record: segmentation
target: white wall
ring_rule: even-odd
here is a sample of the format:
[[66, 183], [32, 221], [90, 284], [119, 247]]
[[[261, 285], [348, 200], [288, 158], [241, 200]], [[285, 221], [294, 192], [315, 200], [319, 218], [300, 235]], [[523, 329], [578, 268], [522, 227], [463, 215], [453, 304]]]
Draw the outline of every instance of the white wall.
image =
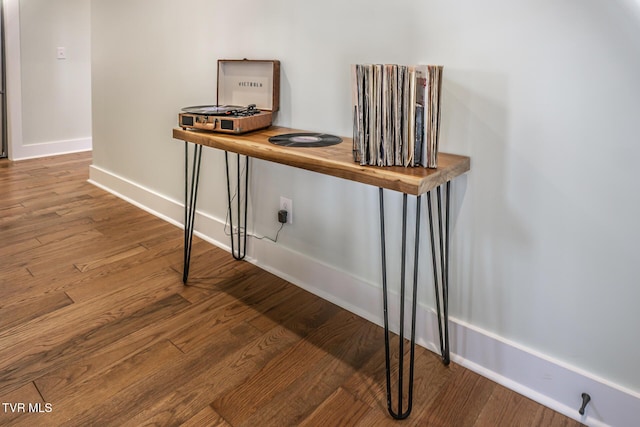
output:
[[[349, 65], [355, 62], [444, 64], [442, 150], [471, 156], [472, 171], [453, 184], [451, 318], [466, 331], [473, 331], [606, 386], [609, 393], [622, 392], [637, 407], [640, 397], [640, 340], [638, 335], [640, 291], [638, 253], [640, 205], [634, 166], [640, 155], [637, 128], [640, 106], [640, 4], [634, 0], [528, 1], [334, 1], [209, 1], [92, 0], [92, 15], [94, 181], [115, 191], [132, 191], [127, 197], [179, 222], [181, 211], [154, 207], [144, 194], [152, 194], [177, 206], [183, 200], [183, 144], [170, 138], [180, 107], [215, 102], [216, 59], [225, 58], [279, 59], [282, 64], [281, 108], [276, 124], [351, 136]], [[277, 203], [281, 194], [294, 200], [295, 224], [284, 229], [276, 246], [254, 242], [251, 255], [256, 263], [295, 278], [294, 267], [278, 267], [270, 254], [283, 251], [337, 273], [345, 282], [356, 281], [364, 287], [357, 292], [379, 291], [377, 189], [254, 160], [251, 171], [251, 226], [256, 233], [275, 235]], [[223, 240], [222, 227], [226, 212], [223, 156], [217, 151], [205, 150], [199, 209], [203, 215], [198, 229], [212, 238]], [[562, 385], [542, 368], [525, 373], [534, 378], [530, 384], [503, 371], [509, 360], [489, 360], [484, 367], [532, 389], [535, 381], [550, 384], [534, 391], [549, 396]], [[329, 281], [313, 289], [361, 313], [376, 313], [379, 301], [368, 302]], [[590, 422], [620, 423], [613, 413], [629, 413], [631, 406], [594, 392]], [[465, 335], [454, 336], [454, 353], [471, 359]], [[572, 396], [551, 396], [578, 413], [579, 386]], [[424, 310], [434, 306], [429, 288], [419, 296]], [[215, 230], [205, 229], [206, 218], [218, 226]]]
[[[7, 14], [7, 79], [9, 110], [9, 156], [14, 159], [44, 156], [91, 149], [91, 111], [90, 2], [85, 0], [4, 0]], [[66, 60], [56, 59], [57, 47], [66, 48]]]

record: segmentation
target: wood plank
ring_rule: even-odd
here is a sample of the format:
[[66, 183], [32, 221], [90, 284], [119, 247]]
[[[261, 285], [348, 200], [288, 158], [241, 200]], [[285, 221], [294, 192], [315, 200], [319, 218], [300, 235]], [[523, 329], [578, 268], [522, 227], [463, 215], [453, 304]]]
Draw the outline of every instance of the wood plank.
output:
[[[173, 289], [153, 276], [146, 285], [152, 284], [155, 291], [150, 295], [147, 290], [135, 289], [113, 293], [110, 298], [100, 297], [84, 305], [74, 304], [12, 328], [0, 332], [0, 393], [11, 390], [29, 380], [37, 378], [46, 372], [78, 358], [83, 353], [114, 339], [114, 336], [131, 333], [114, 327], [119, 322], [125, 322], [132, 325], [152, 321], [152, 317], [144, 313], [157, 311], [156, 302], [160, 307], [165, 304], [175, 305], [181, 299]], [[67, 325], [63, 329], [59, 325]]]
[[94, 258], [85, 260], [80, 260], [73, 265], [83, 273], [94, 269], [112, 264], [122, 260], [125, 260], [147, 251], [148, 249], [136, 243], [134, 246], [122, 250], [118, 249], [112, 253], [110, 253], [105, 255], [101, 254]]
[[438, 169], [430, 169], [419, 167], [384, 167], [362, 166], [352, 160], [352, 138], [343, 137], [343, 143], [327, 147], [285, 147], [273, 144], [268, 141], [269, 137], [281, 134], [304, 131], [273, 126], [266, 129], [248, 133], [243, 135], [233, 135], [195, 130], [173, 129], [173, 138], [223, 150], [341, 178], [415, 195], [420, 195], [470, 170], [470, 157], [444, 153], [438, 153]]
[[457, 369], [454, 374], [448, 382], [441, 390], [439, 394], [429, 406], [428, 413], [425, 417], [428, 425], [457, 426], [469, 426], [474, 425], [492, 393], [497, 385], [496, 383], [486, 381], [476, 373], [468, 370]]
[[6, 305], [0, 306], [0, 331], [23, 323], [55, 311], [60, 308], [73, 304], [73, 301], [63, 292], [58, 292], [41, 296], [36, 299], [31, 299], [20, 301], [11, 305]]
[[88, 248], [95, 247], [98, 240], [102, 235], [97, 231], [91, 230], [68, 236], [62, 240], [45, 245], [40, 245], [32, 248], [27, 251], [22, 251], [14, 253], [5, 257], [7, 262], [4, 266], [0, 267], [0, 272], [17, 264], [27, 267], [34, 276], [48, 274], [65, 266], [72, 266], [74, 257], [88, 253]]
[[[168, 335], [173, 343], [185, 353], [189, 353], [201, 348], [208, 339], [224, 330], [229, 329], [240, 323], [259, 315], [259, 311], [250, 304], [238, 299], [226, 292], [221, 292], [216, 299], [217, 303], [215, 306], [201, 305], [208, 308], [200, 312], [199, 321], [187, 328], [178, 328], [175, 333]], [[264, 289], [251, 289], [251, 286], [244, 286], [256, 280], [263, 280], [264, 275], [257, 274], [240, 282], [246, 290], [247, 294], [265, 294]], [[271, 299], [271, 304], [277, 304], [277, 299], [283, 294], [276, 289], [276, 296]], [[280, 291], [286, 290], [282, 286]]]
[[[432, 353], [421, 347], [417, 347], [415, 359], [414, 390], [413, 415], [417, 414], [416, 419], [423, 419], [428, 413], [428, 409], [438, 396], [444, 386], [450, 382], [453, 374], [460, 367], [456, 365], [444, 366], [441, 362], [439, 356]], [[343, 388], [361, 401], [376, 409], [366, 416], [361, 425], [378, 422], [381, 414], [386, 414], [387, 410], [386, 397], [386, 384], [384, 358], [384, 347], [380, 346], [377, 352], [364, 367], [358, 370], [343, 384]], [[392, 382], [391, 387], [393, 395], [393, 408], [397, 409], [397, 376], [398, 372], [397, 355], [393, 355], [391, 359], [392, 366], [391, 373]], [[398, 336], [393, 336], [391, 342], [391, 348], [397, 348]], [[403, 407], [407, 408], [406, 397], [406, 392]], [[409, 355], [407, 347], [405, 356]]]
[[107, 424], [137, 426], [152, 420], [160, 425], [178, 424], [189, 419], [199, 411], [211, 396], [217, 392], [238, 385], [254, 370], [268, 359], [300, 338], [282, 328], [263, 334], [245, 326], [240, 334], [237, 330], [226, 331], [207, 342], [202, 351], [188, 354], [181, 361], [162, 372], [136, 383], [107, 401], [95, 403], [93, 407], [81, 414], [77, 415], [75, 419], [79, 425], [86, 425], [100, 413], [100, 421]]
[[41, 246], [42, 243], [36, 238], [28, 237], [29, 238], [22, 239], [12, 242], [5, 241], [0, 247], [0, 257], [4, 259], [16, 253], [27, 252], [32, 250]]
[[[36, 265], [28, 265], [28, 269], [20, 270], [15, 270], [14, 274], [22, 271], [26, 273], [15, 277], [10, 276], [5, 279], [0, 279], [4, 286], [0, 288], [0, 296], [4, 304], [8, 305], [21, 301], [32, 300], [51, 293], [66, 292], [72, 300], [77, 302], [91, 299], [100, 294], [107, 294], [121, 288], [130, 287], [129, 279], [133, 276], [140, 278], [147, 276], [150, 271], [164, 271], [169, 275], [174, 276], [177, 284], [182, 276], [170, 268], [180, 259], [177, 253], [158, 252], [154, 250], [147, 250], [135, 257], [116, 263], [107, 264], [95, 269], [82, 273], [72, 264], [65, 265], [66, 258], [62, 254], [62, 260], [53, 253], [50, 258]], [[68, 253], [73, 257], [75, 252], [62, 250], [60, 254]], [[36, 276], [32, 275], [28, 271], [34, 271]]]
[[[198, 368], [183, 374], [177, 379], [171, 393], [167, 395], [160, 401], [153, 402], [150, 408], [146, 409], [133, 419], [131, 425], [144, 420], [162, 418], [161, 424], [174, 424], [191, 416], [192, 408], [209, 403], [216, 398], [236, 389], [250, 377], [260, 370], [273, 359], [299, 342], [318, 325], [324, 323], [338, 312], [336, 306], [317, 299], [307, 307], [305, 313], [300, 317], [307, 320], [298, 325], [298, 319], [293, 319], [266, 332], [259, 331], [259, 337], [227, 357], [210, 366]], [[205, 346], [197, 352], [188, 354], [188, 357], [203, 357], [198, 354], [207, 355], [207, 360], [212, 360], [208, 348], [213, 343], [207, 342]], [[169, 405], [177, 409], [170, 414], [163, 409]], [[295, 323], [296, 330], [289, 328]]]
[[36, 300], [51, 293], [66, 292], [69, 288], [73, 278], [77, 277], [81, 274], [76, 268], [71, 265], [66, 266], [64, 265], [57, 267], [56, 273], [49, 276], [44, 276], [34, 277], [29, 268], [22, 263], [18, 263], [15, 271], [3, 272], [4, 278], [0, 282], [4, 285], [0, 290], [0, 298], [2, 298], [4, 304], [9, 305], [24, 301]]
[[304, 340], [272, 360], [255, 375], [241, 385], [212, 403], [212, 407], [233, 425], [241, 425], [249, 421], [256, 412], [264, 417], [264, 410], [270, 401], [274, 399], [313, 366], [320, 362], [326, 352], [325, 348], [340, 344], [344, 345], [348, 337], [352, 337], [356, 326], [355, 317], [345, 312], [339, 312], [336, 316], [328, 320], [310, 333]]
[[[49, 386], [46, 391], [41, 391], [44, 398], [50, 402], [55, 402], [57, 408], [64, 408], [64, 411], [60, 411], [63, 417], [52, 414], [49, 418], [50, 425], [60, 425], [69, 414], [78, 414], [91, 412], [93, 407], [100, 402], [106, 401], [132, 385], [154, 375], [170, 366], [178, 364], [183, 355], [171, 342], [165, 340], [152, 345], [104, 371], [101, 375], [91, 377], [84, 381], [75, 382], [73, 387], [65, 387], [65, 392], [61, 393], [59, 389]], [[38, 388], [42, 388], [42, 382], [35, 381]], [[58, 382], [64, 383], [65, 378], [59, 378]]]
[[[94, 221], [89, 218], [84, 217], [76, 218], [71, 218], [61, 217], [51, 222], [45, 230], [40, 230], [40, 232], [35, 239], [42, 244], [47, 244], [57, 242], [63, 240], [69, 236], [69, 228], [73, 228], [74, 234], [87, 232], [94, 229], [95, 225]], [[33, 230], [28, 233], [33, 235]]]
[[185, 422], [181, 424], [181, 427], [200, 427], [204, 426], [215, 427], [232, 427], [226, 421], [209, 406], [207, 405], [199, 412], [191, 418]]
[[[98, 346], [75, 361], [69, 361], [57, 369], [39, 378], [37, 382], [44, 395], [55, 397], [53, 393], [64, 396], [72, 392], [78, 382], [85, 382], [89, 379], [103, 374], [106, 370], [132, 355], [161, 341], [170, 341], [170, 335], [179, 335], [181, 330], [190, 329], [201, 323], [201, 314], [216, 310], [223, 311], [225, 306], [232, 303], [231, 299], [225, 302], [219, 298], [214, 298], [200, 303], [187, 305], [183, 304], [167, 306], [161, 310], [153, 310], [153, 317], [143, 324], [137, 323], [134, 330], [131, 324], [125, 323], [116, 326], [124, 329], [124, 333], [115, 336], [111, 342], [104, 341], [102, 346]], [[202, 340], [203, 345], [207, 344], [209, 340]], [[227, 329], [232, 329], [227, 322]]]
[[[320, 360], [314, 363], [310, 363], [303, 372], [291, 372], [294, 381], [279, 392], [273, 393], [267, 393], [267, 400], [250, 416], [241, 422], [240, 425], [297, 425], [309, 416], [312, 409], [318, 407], [356, 371], [369, 361], [379, 347], [378, 342], [375, 338], [381, 338], [381, 328], [372, 325], [360, 318], [352, 317], [350, 326], [340, 331], [340, 335], [344, 336], [344, 340], [337, 340], [331, 344], [323, 344], [318, 346], [323, 354]], [[307, 339], [314, 339], [312, 333]]]
[[[29, 403], [38, 403], [43, 404], [45, 403], [38, 391], [33, 382], [29, 382], [21, 387], [13, 391], [2, 396], [1, 401], [4, 403], [13, 404], [15, 409], [0, 407], [0, 425], [12, 426], [16, 424], [19, 419], [25, 416], [24, 412], [18, 411], [17, 404], [22, 403], [26, 405]], [[40, 425], [45, 425], [44, 423], [40, 423]]]
[[370, 410], [369, 406], [360, 401], [342, 388], [338, 388], [320, 405], [306, 418], [299, 424], [299, 427], [310, 427], [331, 425], [336, 426], [356, 425]]
[[534, 425], [553, 427], [570, 426], [579, 426], [581, 423], [566, 418], [549, 409], [542, 406], [523, 396], [516, 394], [502, 386], [496, 386], [487, 403], [480, 414], [474, 425], [477, 427], [490, 427], [498, 425], [505, 425], [517, 427], [523, 427]]

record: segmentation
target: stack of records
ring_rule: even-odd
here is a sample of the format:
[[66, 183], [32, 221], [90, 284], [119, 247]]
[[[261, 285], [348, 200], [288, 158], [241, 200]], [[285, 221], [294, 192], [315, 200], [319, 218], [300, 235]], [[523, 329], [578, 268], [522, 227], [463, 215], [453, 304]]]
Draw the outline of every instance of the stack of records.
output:
[[408, 66], [392, 64], [358, 64], [352, 66], [352, 87], [354, 128], [353, 147], [354, 161], [364, 165], [387, 166], [421, 166], [431, 168], [437, 168], [438, 139], [439, 135], [442, 66], [428, 65]]

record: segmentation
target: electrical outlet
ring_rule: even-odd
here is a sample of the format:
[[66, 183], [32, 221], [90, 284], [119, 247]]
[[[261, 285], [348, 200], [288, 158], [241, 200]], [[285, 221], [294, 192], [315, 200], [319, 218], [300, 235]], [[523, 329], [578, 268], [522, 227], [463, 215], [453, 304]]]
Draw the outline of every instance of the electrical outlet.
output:
[[66, 48], [64, 47], [57, 47], [56, 54], [57, 59], [66, 59]]
[[292, 200], [281, 196], [280, 198], [280, 202], [279, 209], [282, 210], [286, 210], [287, 212], [287, 224], [292, 224]]

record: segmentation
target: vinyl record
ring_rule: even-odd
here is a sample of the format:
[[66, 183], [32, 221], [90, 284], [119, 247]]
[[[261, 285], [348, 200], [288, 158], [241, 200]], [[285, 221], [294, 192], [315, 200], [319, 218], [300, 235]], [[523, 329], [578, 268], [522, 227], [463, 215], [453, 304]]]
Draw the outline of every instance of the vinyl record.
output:
[[237, 111], [245, 109], [242, 107], [238, 106], [218, 105], [206, 105], [202, 106], [196, 106], [186, 107], [181, 110], [186, 113], [206, 115], [227, 115], [232, 114]]
[[269, 141], [274, 144], [282, 146], [295, 147], [324, 147], [338, 144], [343, 141], [340, 137], [332, 135], [320, 133], [291, 133], [274, 136], [269, 138]]

